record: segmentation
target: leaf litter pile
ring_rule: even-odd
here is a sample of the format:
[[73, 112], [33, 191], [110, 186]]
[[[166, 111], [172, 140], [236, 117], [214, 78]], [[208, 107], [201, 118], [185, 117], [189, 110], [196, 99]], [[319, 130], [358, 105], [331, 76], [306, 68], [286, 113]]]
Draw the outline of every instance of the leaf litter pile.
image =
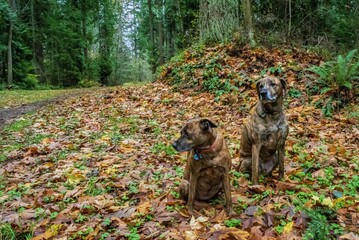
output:
[[[320, 110], [312, 106], [305, 89], [307, 78], [296, 78], [295, 64], [283, 62], [279, 54], [270, 55], [274, 62], [270, 63], [256, 57], [259, 52], [254, 52], [246, 60], [261, 63], [248, 68], [246, 61], [240, 58], [231, 57], [221, 60], [225, 68], [221, 70], [226, 76], [232, 71], [246, 73], [247, 77], [238, 86], [238, 91], [225, 94], [203, 92], [205, 79], [198, 76], [197, 89], [182, 87], [188, 83], [183, 82], [170, 86], [176, 64], [169, 64], [163, 72], [161, 82], [131, 87], [106, 88], [83, 94], [44, 108], [33, 114], [27, 115], [1, 130], [0, 177], [0, 234], [6, 234], [6, 229], [12, 228], [20, 240], [32, 235], [34, 239], [279, 239], [296, 239], [300, 237], [307, 239], [358, 239], [359, 207], [358, 193], [359, 187], [359, 153], [358, 146], [359, 134], [357, 119], [351, 117], [349, 110], [338, 112], [331, 118], [323, 117]], [[286, 146], [285, 179], [278, 182], [276, 171], [273, 177], [262, 178], [260, 185], [251, 185], [249, 176], [237, 171], [242, 122], [257, 99], [252, 79], [257, 78], [264, 67], [276, 65], [276, 60], [283, 66], [290, 87], [285, 109], [290, 125], [290, 132]], [[231, 172], [232, 199], [237, 216], [229, 218], [224, 211], [224, 197], [220, 196], [208, 202], [196, 202], [197, 216], [190, 216], [186, 209], [186, 203], [179, 198], [178, 187], [182, 177], [187, 154], [177, 154], [171, 145], [183, 124], [192, 117], [207, 117], [214, 121], [225, 135], [233, 160], [233, 168]], [[295, 61], [308, 65], [311, 58], [304, 55]], [[206, 76], [202, 67], [191, 73]], [[197, 58], [191, 61], [185, 58], [187, 64], [201, 64]], [[222, 50], [207, 50], [213, 54]]]

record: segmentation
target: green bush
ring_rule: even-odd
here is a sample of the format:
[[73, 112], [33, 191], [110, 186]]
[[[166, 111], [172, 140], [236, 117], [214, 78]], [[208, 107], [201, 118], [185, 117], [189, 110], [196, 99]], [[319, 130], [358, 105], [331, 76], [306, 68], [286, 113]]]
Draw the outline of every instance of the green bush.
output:
[[354, 99], [353, 86], [355, 80], [359, 79], [359, 61], [356, 55], [357, 51], [356, 49], [351, 51], [344, 57], [340, 54], [335, 61], [330, 61], [326, 62], [319, 66], [313, 66], [307, 69], [306, 70], [316, 74], [318, 77], [315, 81], [316, 86], [320, 94], [324, 94], [326, 97], [321, 99], [316, 103], [321, 106], [322, 106], [324, 114], [327, 116], [330, 116], [335, 108], [338, 108], [353, 100]]
[[28, 90], [37, 89], [37, 88], [39, 84], [38, 78], [37, 80], [38, 75], [34, 74], [27, 74], [25, 78], [24, 78], [20, 81], [15, 83], [14, 85], [14, 89], [26, 89]]
[[93, 87], [97, 87], [101, 85], [99, 82], [93, 80], [83, 79], [81, 81], [80, 79], [79, 85], [80, 87], [85, 88]]

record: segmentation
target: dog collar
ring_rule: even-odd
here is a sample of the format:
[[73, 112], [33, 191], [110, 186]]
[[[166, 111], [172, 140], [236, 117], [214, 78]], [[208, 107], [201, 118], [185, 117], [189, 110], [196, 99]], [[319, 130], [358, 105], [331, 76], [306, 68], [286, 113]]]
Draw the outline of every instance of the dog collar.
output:
[[[202, 148], [200, 147], [195, 148], [195, 155], [197, 154], [202, 155], [198, 152], [212, 152], [216, 150], [216, 146], [217, 146], [219, 139], [218, 132], [215, 140], [211, 146], [203, 147]], [[201, 159], [200, 157], [199, 159]]]

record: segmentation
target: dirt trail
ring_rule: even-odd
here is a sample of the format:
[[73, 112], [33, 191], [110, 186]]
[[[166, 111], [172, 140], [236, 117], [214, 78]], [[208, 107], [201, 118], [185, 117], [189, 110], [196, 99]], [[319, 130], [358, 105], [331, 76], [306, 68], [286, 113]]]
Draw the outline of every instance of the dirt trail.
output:
[[[77, 93], [70, 93], [59, 96], [49, 99], [37, 102], [30, 103], [8, 108], [0, 108], [0, 131], [4, 126], [9, 124], [13, 121], [18, 118], [22, 115], [32, 111], [35, 111], [41, 108], [50, 104], [57, 103], [59, 103], [68, 98], [80, 94], [80, 92], [75, 92]], [[91, 89], [87, 89], [85, 90], [81, 90], [81, 93], [85, 93], [91, 91]]]
[[59, 97], [56, 97], [58, 98], [33, 103], [25, 104], [20, 106], [9, 108], [4, 108], [0, 109], [0, 129], [1, 129], [6, 125], [10, 123], [18, 117], [31, 111], [34, 111], [42, 107], [54, 102], [59, 101]]
[[101, 88], [93, 87], [95, 88], [79, 89], [74, 92], [68, 93], [63, 94], [65, 95], [56, 96], [52, 98], [37, 102], [30, 103], [8, 108], [0, 108], [0, 131], [4, 126], [9, 124], [13, 121], [18, 118], [22, 115], [32, 111], [35, 111], [41, 108], [50, 104], [59, 103], [71, 97], [76, 96], [94, 91], [98, 89], [104, 89], [106, 88]]

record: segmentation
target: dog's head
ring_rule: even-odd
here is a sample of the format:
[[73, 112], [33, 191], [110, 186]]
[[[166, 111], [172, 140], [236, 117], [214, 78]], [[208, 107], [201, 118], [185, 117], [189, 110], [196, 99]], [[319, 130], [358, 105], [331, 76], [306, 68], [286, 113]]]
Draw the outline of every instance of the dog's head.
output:
[[258, 81], [256, 85], [257, 92], [259, 99], [262, 103], [271, 103], [275, 102], [280, 98], [286, 94], [286, 84], [285, 80], [270, 76], [265, 76], [265, 77], [259, 80]]
[[181, 130], [181, 135], [179, 139], [177, 140], [172, 144], [176, 151], [181, 152], [189, 151], [190, 150], [198, 146], [200, 146], [206, 143], [211, 137], [212, 133], [212, 129], [217, 127], [214, 123], [207, 119], [193, 119], [189, 121], [185, 124], [185, 125]]

